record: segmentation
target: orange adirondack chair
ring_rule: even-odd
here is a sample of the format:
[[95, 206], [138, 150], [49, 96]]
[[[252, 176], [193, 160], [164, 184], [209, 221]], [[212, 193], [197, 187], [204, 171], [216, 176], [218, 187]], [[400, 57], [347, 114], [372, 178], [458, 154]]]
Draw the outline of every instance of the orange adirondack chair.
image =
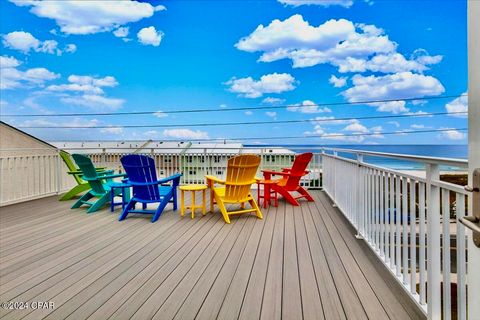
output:
[[[251, 212], [255, 212], [258, 218], [263, 219], [262, 214], [254, 198], [250, 193], [251, 185], [256, 182], [255, 176], [261, 161], [260, 157], [253, 155], [241, 155], [228, 159], [226, 179], [225, 181], [209, 175], [206, 176], [207, 184], [211, 191], [210, 198], [211, 207], [210, 209], [213, 213], [214, 202], [218, 205], [226, 223], [230, 223], [230, 215], [242, 214]], [[241, 204], [241, 210], [233, 211], [227, 211], [226, 204]], [[250, 204], [251, 209], [245, 209], [246, 201]], [[225, 187], [215, 187], [215, 184], [220, 184]]]
[[[282, 179], [277, 179], [278, 183], [270, 185], [272, 189], [280, 194], [291, 204], [295, 206], [299, 206], [297, 199], [304, 198], [311, 202], [314, 201], [312, 197], [300, 184], [300, 179], [309, 172], [306, 169], [313, 156], [313, 153], [306, 153], [296, 156], [292, 168], [284, 168], [282, 172], [278, 172], [267, 170], [262, 170], [265, 180], [270, 180], [272, 175], [282, 175]], [[299, 196], [293, 196], [290, 192], [296, 192], [300, 194]]]

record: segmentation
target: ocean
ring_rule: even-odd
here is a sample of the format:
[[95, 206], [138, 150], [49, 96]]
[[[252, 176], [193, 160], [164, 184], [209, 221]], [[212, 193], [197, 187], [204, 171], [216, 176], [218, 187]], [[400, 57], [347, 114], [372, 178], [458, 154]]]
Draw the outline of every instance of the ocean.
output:
[[[380, 152], [417, 155], [423, 156], [468, 159], [468, 145], [326, 145], [325, 148], [336, 148], [362, 150]], [[368, 156], [364, 158], [365, 162], [380, 166], [386, 167], [398, 170], [424, 170], [425, 166], [419, 163], [408, 161], [387, 158], [371, 157]], [[319, 150], [322, 146], [314, 145], [277, 145], [283, 147], [288, 148], [297, 152], [319, 152]], [[459, 168], [443, 166], [442, 165], [441, 170], [450, 171], [454, 171], [459, 170]], [[340, 155], [349, 158], [355, 158], [355, 155], [345, 153], [341, 153]], [[250, 145], [253, 147], [260, 147], [257, 145]]]

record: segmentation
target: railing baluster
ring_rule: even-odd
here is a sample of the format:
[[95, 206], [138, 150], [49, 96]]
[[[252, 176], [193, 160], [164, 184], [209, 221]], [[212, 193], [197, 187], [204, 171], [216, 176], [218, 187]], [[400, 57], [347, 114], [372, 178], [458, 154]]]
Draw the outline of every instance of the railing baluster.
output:
[[401, 193], [400, 189], [401, 183], [401, 179], [398, 175], [395, 178], [395, 188], [396, 194], [395, 209], [396, 231], [396, 239], [395, 243], [396, 249], [396, 260], [395, 258], [396, 265], [396, 275], [400, 277], [401, 275], [401, 266], [402, 262], [401, 255], [401, 222], [402, 218], [401, 211]]
[[384, 236], [385, 236], [384, 223], [384, 176], [382, 172], [379, 172], [379, 191], [380, 189], [379, 198], [379, 217], [380, 223], [379, 221], [380, 227], [380, 253], [382, 257], [385, 257]]
[[391, 269], [395, 268], [396, 259], [395, 254], [395, 198], [395, 176], [392, 174], [390, 174], [390, 179], [389, 183], [390, 185], [389, 190], [390, 188], [389, 201], [389, 217], [390, 237], [390, 265]]
[[420, 289], [420, 304], [425, 305], [426, 303], [426, 254], [425, 238], [426, 234], [425, 215], [425, 184], [420, 181], [419, 188], [419, 251], [419, 277], [420, 281], [419, 285]]
[[440, 267], [441, 263], [440, 258], [440, 236], [441, 232], [440, 223], [440, 210], [439, 206], [440, 200], [440, 188], [432, 184], [432, 181], [439, 180], [439, 165], [428, 164], [426, 173], [427, 181], [427, 268], [428, 272], [427, 277], [427, 283], [428, 313], [429, 319], [441, 319], [441, 301], [440, 280], [441, 272]]
[[450, 191], [442, 188], [442, 223], [443, 227], [442, 242], [442, 253], [443, 289], [443, 320], [451, 320], [451, 292], [450, 283], [451, 285], [450, 276]]
[[408, 181], [405, 176], [402, 180], [402, 255], [403, 283], [407, 286], [409, 282], [408, 273], [408, 256], [409, 252], [408, 237], [408, 219], [409, 221], [408, 212]]
[[417, 248], [416, 241], [417, 236], [416, 227], [416, 184], [414, 180], [410, 180], [410, 239], [410, 271], [411, 275], [410, 282], [410, 292], [415, 295], [417, 293], [416, 288], [417, 268], [416, 257], [417, 251], [416, 253]]
[[[457, 263], [457, 274], [456, 272], [457, 280], [457, 320], [466, 320], [467, 316], [466, 307], [466, 302], [465, 304], [467, 298], [466, 293], [466, 256], [465, 252], [466, 247], [465, 234], [465, 228], [461, 223], [456, 223], [457, 231], [456, 243]], [[465, 195], [456, 193], [456, 216], [457, 220], [465, 216]]]

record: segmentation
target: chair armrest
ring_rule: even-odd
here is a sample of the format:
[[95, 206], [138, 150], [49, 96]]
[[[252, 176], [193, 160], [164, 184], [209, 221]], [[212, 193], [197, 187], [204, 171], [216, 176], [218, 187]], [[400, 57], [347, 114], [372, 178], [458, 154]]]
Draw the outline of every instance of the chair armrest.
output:
[[264, 174], [275, 175], [289, 176], [291, 174], [288, 172], [280, 172], [268, 170], [262, 170], [262, 171]]
[[133, 186], [141, 186], [158, 185], [162, 185], [168, 183], [166, 182], [174, 181], [174, 186], [175, 184], [175, 180], [178, 182], [182, 175], [183, 174], [176, 174], [169, 177], [155, 181], [147, 182], [133, 182], [127, 179], [121, 180], [125, 183], [129, 184]]
[[[97, 171], [95, 172], [103, 174], [109, 173], [113, 173], [115, 171], [113, 170], [105, 170], [108, 168], [104, 167], [99, 167], [94, 169]], [[75, 175], [81, 175], [83, 174], [81, 170], [75, 170], [73, 171], [67, 171], [68, 174]]]
[[210, 185], [210, 183], [214, 184], [213, 183], [223, 184], [227, 183], [225, 181], [218, 178], [210, 175], [206, 175], [205, 178], [207, 181], [207, 185]]
[[93, 181], [101, 179], [101, 180], [106, 179], [111, 179], [119, 177], [125, 177], [128, 175], [124, 174], [110, 174], [106, 175], [98, 175], [97, 177], [93, 178], [86, 178], [82, 176], [82, 180], [83, 179], [87, 181]]

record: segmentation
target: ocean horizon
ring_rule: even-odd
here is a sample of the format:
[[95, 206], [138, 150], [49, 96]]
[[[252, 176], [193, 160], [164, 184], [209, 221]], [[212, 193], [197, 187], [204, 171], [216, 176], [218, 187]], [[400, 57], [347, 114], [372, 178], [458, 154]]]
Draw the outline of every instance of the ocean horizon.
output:
[[[318, 152], [321, 147], [330, 148], [337, 148], [369, 151], [402, 154], [406, 154], [423, 156], [449, 158], [468, 159], [468, 145], [430, 145], [426, 144], [416, 145], [407, 145], [403, 144], [399, 145], [326, 145], [297, 145], [279, 144], [277, 145], [268, 145], [288, 148], [296, 152]], [[394, 159], [367, 156], [363, 158], [365, 162], [397, 170], [425, 170], [425, 165], [409, 161]], [[446, 166], [442, 166], [441, 171], [463, 171], [464, 169]], [[355, 158], [354, 154], [342, 153], [339, 155], [349, 158]], [[244, 145], [247, 147], [259, 147], [259, 145]]]

